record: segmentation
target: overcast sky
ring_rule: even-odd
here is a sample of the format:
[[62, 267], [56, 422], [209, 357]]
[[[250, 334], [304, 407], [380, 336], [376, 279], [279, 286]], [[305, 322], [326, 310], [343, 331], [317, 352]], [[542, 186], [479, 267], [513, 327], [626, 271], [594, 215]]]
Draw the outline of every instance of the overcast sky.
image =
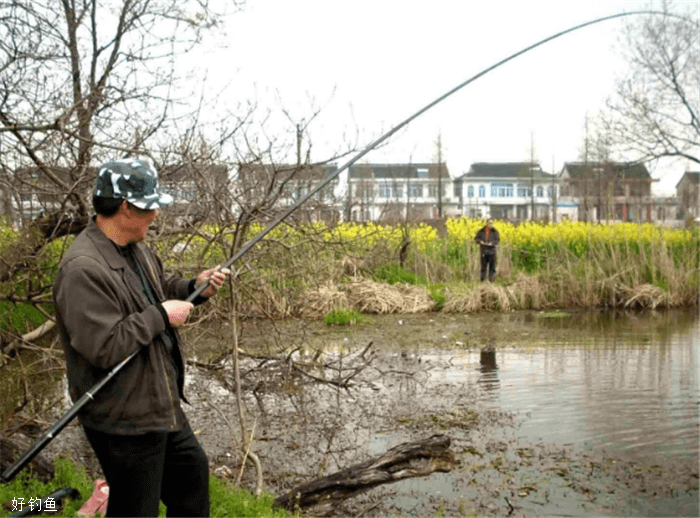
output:
[[[358, 145], [365, 145], [442, 94], [496, 62], [550, 35], [599, 17], [648, 8], [648, 2], [624, 1], [503, 0], [499, 2], [447, 0], [416, 1], [404, 0], [249, 0], [243, 11], [229, 17], [226, 31], [207, 44], [206, 58], [196, 62], [212, 89], [227, 85], [227, 103], [255, 99], [260, 107], [285, 108], [296, 122], [309, 115], [313, 105], [324, 109], [308, 128], [312, 161], [327, 159], [350, 138], [359, 137]], [[625, 65], [620, 56], [619, 40], [625, 17], [585, 28], [545, 44], [475, 81], [425, 114], [392, 139], [387, 146], [364, 157], [363, 162], [428, 162], [436, 160], [436, 138], [442, 136], [444, 159], [453, 178], [465, 173], [474, 162], [513, 162], [530, 160], [532, 140], [535, 157], [546, 172], [559, 172], [565, 162], [578, 160], [585, 132], [586, 114], [592, 118], [614, 92], [615, 78], [624, 73]], [[652, 168], [652, 174], [661, 180], [653, 187], [656, 193], [672, 193], [688, 164], [680, 161]], [[700, 10], [700, 0], [687, 0], [691, 6]], [[294, 126], [286, 121], [287, 131]]]

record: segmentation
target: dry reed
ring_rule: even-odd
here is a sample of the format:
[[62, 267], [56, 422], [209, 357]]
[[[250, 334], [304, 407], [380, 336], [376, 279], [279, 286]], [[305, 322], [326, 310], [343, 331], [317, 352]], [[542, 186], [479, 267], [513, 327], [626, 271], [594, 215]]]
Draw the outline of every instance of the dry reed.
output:
[[510, 311], [512, 308], [508, 294], [507, 288], [489, 283], [482, 283], [465, 292], [459, 292], [454, 293], [448, 298], [443, 306], [443, 311], [450, 313], [467, 313], [481, 311]]
[[623, 289], [624, 308], [649, 309], [654, 309], [658, 307], [666, 307], [670, 305], [669, 295], [660, 288], [649, 284], [644, 284], [631, 288]]
[[546, 300], [546, 288], [538, 277], [523, 275], [525, 274], [518, 274], [516, 282], [506, 288], [506, 292], [509, 298], [510, 305], [515, 309], [538, 309], [550, 305]]
[[313, 289], [302, 291], [299, 300], [300, 301], [298, 314], [302, 317], [313, 318], [322, 317], [334, 310], [345, 309], [349, 307], [348, 294], [330, 281], [325, 284]]
[[361, 312], [381, 314], [392, 313], [415, 313], [433, 311], [436, 305], [424, 287], [400, 284], [389, 285], [365, 279], [348, 283], [345, 287], [350, 305]]

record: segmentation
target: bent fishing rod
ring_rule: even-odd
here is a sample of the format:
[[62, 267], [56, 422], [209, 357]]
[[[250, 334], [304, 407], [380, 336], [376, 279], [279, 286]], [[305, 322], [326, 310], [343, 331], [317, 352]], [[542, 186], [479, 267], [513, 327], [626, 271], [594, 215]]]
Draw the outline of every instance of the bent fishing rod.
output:
[[[265, 228], [238, 249], [226, 262], [219, 266], [216, 271], [228, 268], [236, 262], [269, 233], [302, 205], [371, 151], [423, 114], [469, 84], [497, 68], [529, 51], [564, 35], [588, 26], [621, 17], [644, 14], [674, 16], [664, 12], [645, 10], [620, 13], [592, 20], [552, 35], [513, 54], [478, 73], [437, 98], [376, 139], [296, 202], [285, 210]], [[57, 434], [61, 432], [84, 406], [94, 399], [94, 395], [141, 351], [136, 351], [120, 362], [99, 382], [87, 392], [53, 425], [17, 461], [0, 476], [0, 483], [10, 482]], [[192, 303], [209, 285], [208, 279], [185, 300]]]

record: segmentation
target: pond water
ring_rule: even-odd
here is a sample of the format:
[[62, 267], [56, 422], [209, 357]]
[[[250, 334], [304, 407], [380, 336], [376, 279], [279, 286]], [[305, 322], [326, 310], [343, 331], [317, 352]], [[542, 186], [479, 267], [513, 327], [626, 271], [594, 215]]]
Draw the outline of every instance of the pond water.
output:
[[699, 448], [698, 345], [700, 341], [700, 319], [692, 312], [672, 312], [660, 314], [620, 314], [595, 313], [548, 316], [528, 314], [492, 317], [496, 326], [505, 325], [500, 321], [506, 320], [511, 332], [536, 325], [539, 331], [538, 336], [517, 342], [495, 344], [495, 352], [483, 352], [473, 349], [458, 353], [443, 351], [439, 353], [453, 356], [450, 368], [432, 375], [441, 381], [480, 384], [484, 389], [480, 394], [481, 402], [524, 416], [517, 435], [527, 440], [572, 445], [582, 449], [603, 448], [649, 458], [697, 458]]

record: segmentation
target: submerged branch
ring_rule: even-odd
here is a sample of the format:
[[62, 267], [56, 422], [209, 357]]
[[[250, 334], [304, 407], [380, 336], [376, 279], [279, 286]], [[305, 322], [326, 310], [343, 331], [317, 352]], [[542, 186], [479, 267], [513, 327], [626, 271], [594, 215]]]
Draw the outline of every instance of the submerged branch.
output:
[[441, 435], [435, 435], [430, 438], [401, 444], [389, 450], [384, 454], [347, 468], [336, 473], [299, 486], [276, 498], [275, 505], [293, 511], [297, 509], [310, 510], [316, 515], [329, 515], [336, 511], [340, 502], [383, 484], [392, 483], [403, 479], [427, 476], [435, 472], [450, 472], [455, 464], [455, 454], [450, 450], [451, 438]]

